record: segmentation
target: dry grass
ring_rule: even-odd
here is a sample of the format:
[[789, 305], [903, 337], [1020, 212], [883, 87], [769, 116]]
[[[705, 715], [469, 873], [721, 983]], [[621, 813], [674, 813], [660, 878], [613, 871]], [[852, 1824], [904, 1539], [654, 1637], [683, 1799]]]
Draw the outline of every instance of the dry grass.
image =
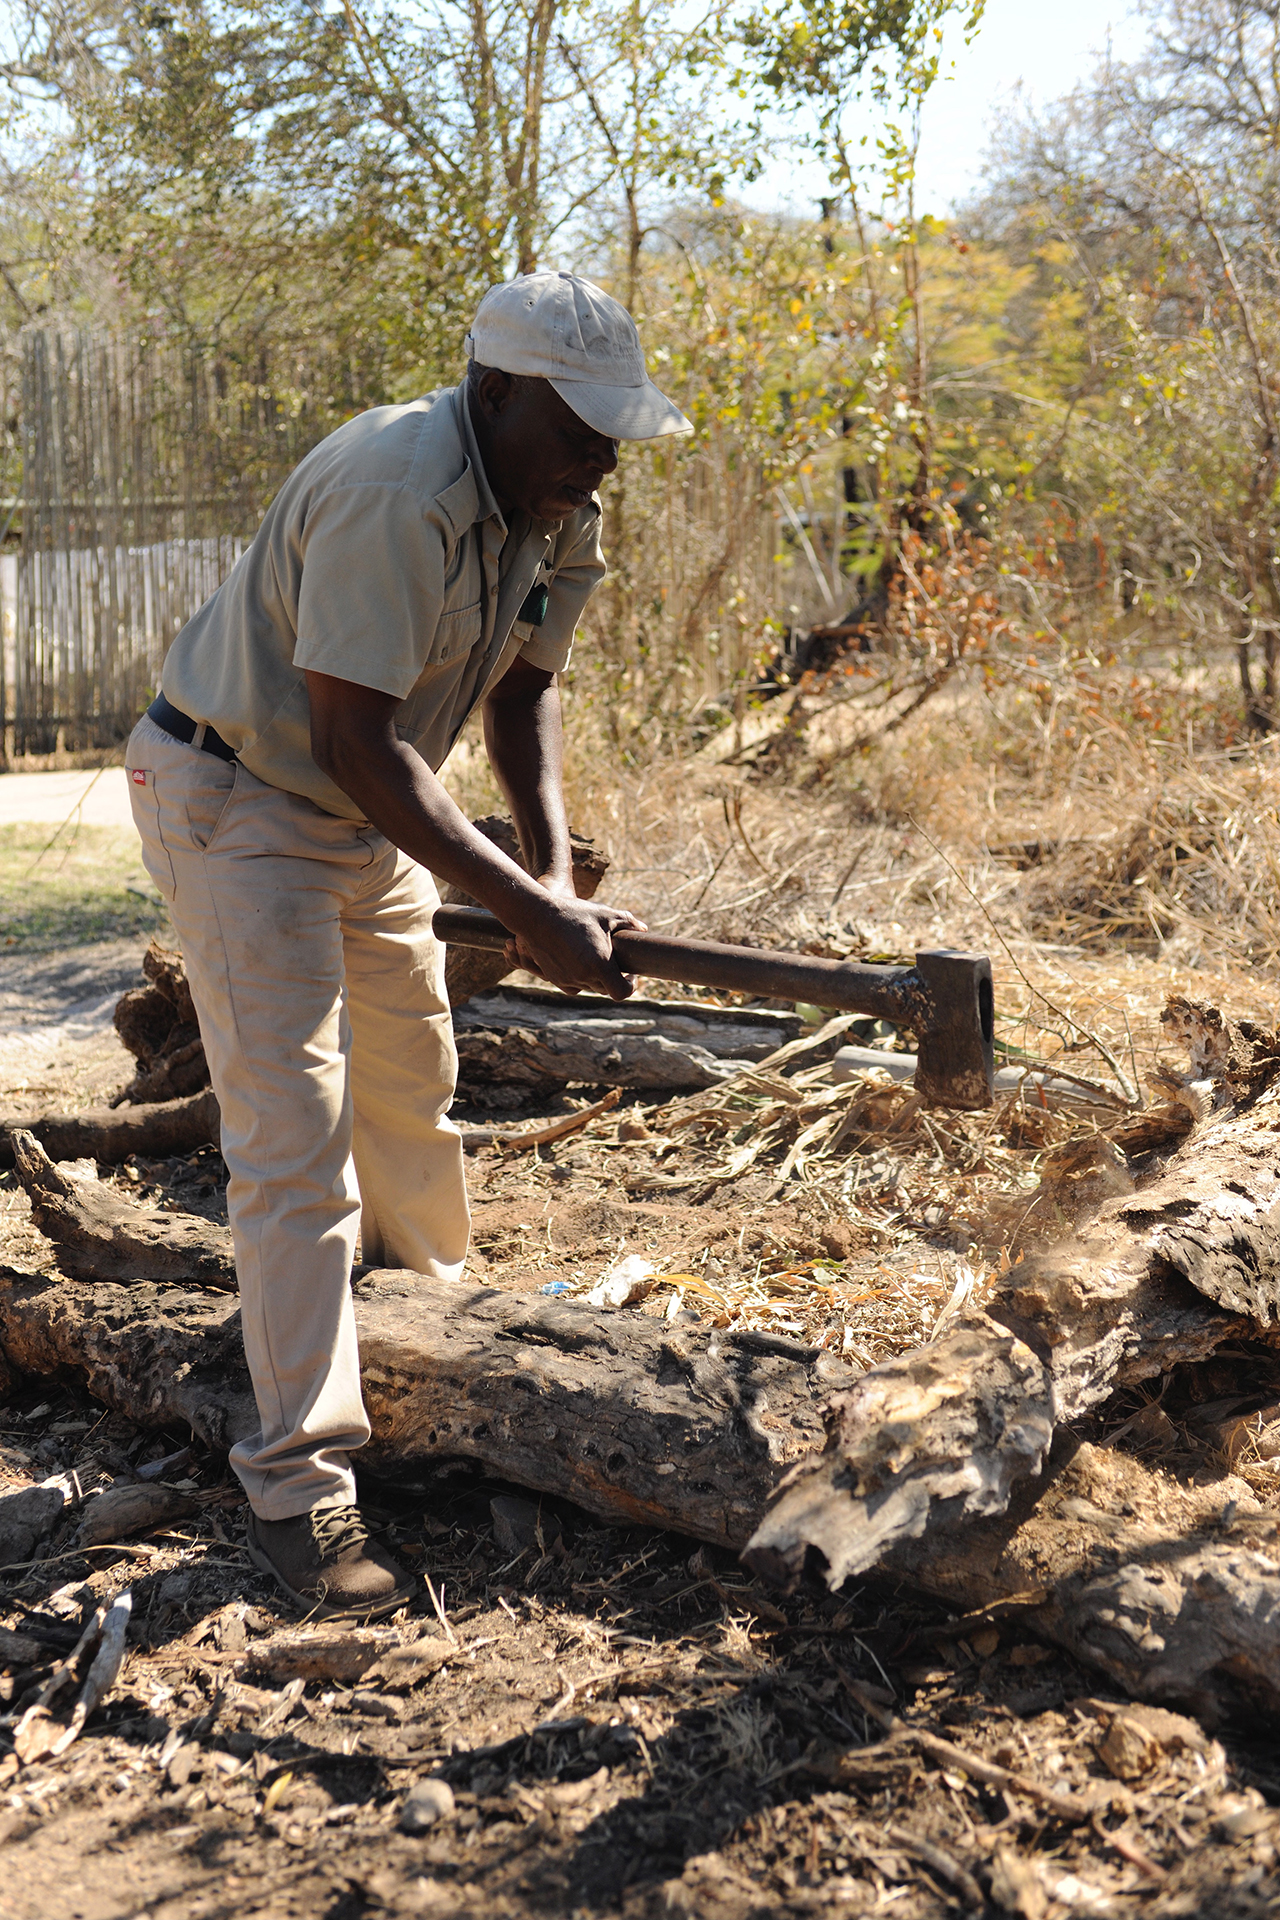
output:
[[[301, 1703], [232, 1677], [233, 1649], [269, 1645], [277, 1616], [234, 1538], [234, 1494], [198, 1459], [199, 1518], [101, 1567], [67, 1553], [26, 1574], [17, 1628], [133, 1581], [138, 1628], [125, 1690], [65, 1769], [29, 1768], [12, 1785], [8, 1835], [16, 1913], [42, 1913], [93, 1852], [106, 1899], [205, 1913], [258, 1889], [276, 1914], [346, 1914], [352, 1887], [389, 1912], [707, 1914], [894, 1911], [921, 1920], [955, 1909], [917, 1850], [987, 1877], [1009, 1911], [1262, 1915], [1274, 1870], [1274, 1822], [1257, 1825], [1275, 1771], [1261, 1744], [1172, 1753], [1135, 1789], [1106, 1777], [1096, 1753], [1112, 1712], [1106, 1682], [1030, 1642], [1016, 1620], [949, 1623], [863, 1593], [763, 1597], [714, 1549], [567, 1522], [567, 1544], [515, 1562], [493, 1537], [486, 1484], [386, 1490], [385, 1535], [445, 1589], [466, 1662], [404, 1700], [313, 1687]], [[1174, 990], [1266, 1021], [1275, 986], [1273, 780], [1266, 752], [1239, 760], [1138, 740], [1123, 752], [1110, 725], [1072, 746], [1030, 734], [1023, 708], [961, 693], [937, 702], [874, 754], [794, 766], [788, 783], [706, 759], [617, 770], [577, 740], [572, 813], [612, 854], [608, 891], [666, 930], [891, 959], [939, 942], [991, 950], [1004, 1055], [1075, 1074], [1096, 1088], [1012, 1093], [983, 1115], [929, 1112], [880, 1070], [837, 1085], [819, 1037], [710, 1091], [628, 1107], [539, 1153], [484, 1149], [471, 1164], [496, 1283], [536, 1287], [557, 1269], [585, 1287], [649, 1231], [660, 1278], [640, 1310], [801, 1341], [863, 1369], [931, 1338], [985, 1291], [1031, 1234], [1057, 1234], [1124, 1172], [1108, 1142], [1172, 1051], [1158, 1015]], [[867, 1738], [856, 1689], [890, 1684], [903, 1719], [1068, 1792], [1109, 1794], [1111, 1812], [1046, 1844], [1042, 1815]], [[146, 1442], [67, 1385], [39, 1382], [1, 1435], [22, 1474], [137, 1464]], [[1198, 1407], [1170, 1379], [1132, 1388], [1107, 1411], [1109, 1436], [1173, 1472], [1205, 1463]], [[423, 1842], [394, 1831], [404, 1788], [427, 1772], [448, 1777], [466, 1817]], [[1233, 1470], [1274, 1500], [1280, 1421], [1249, 1410]], [[9, 1192], [1, 1222], [12, 1260], [35, 1264], [24, 1197]], [[480, 762], [460, 755], [450, 778], [473, 813], [496, 800]], [[1229, 1354], [1205, 1391], [1236, 1394], [1240, 1356]], [[201, 1770], [167, 1774], [173, 1725]]]
[[[1159, 1017], [1174, 992], [1271, 1026], [1280, 958], [1280, 761], [1273, 746], [1222, 747], [1218, 695], [1184, 700], [1178, 732], [1160, 729], [1157, 695], [1118, 671], [1109, 682], [1064, 670], [1049, 699], [1019, 684], [950, 686], [874, 749], [841, 755], [841, 732], [862, 723], [842, 705], [820, 708], [781, 779], [760, 751], [726, 764], [723, 742], [692, 758], [622, 770], [593, 751], [590, 727], [572, 743], [569, 779], [574, 824], [586, 824], [612, 857], [603, 895], [640, 912], [655, 930], [861, 959], [908, 960], [916, 949], [943, 944], [989, 951], [995, 965], [998, 1057], [1091, 1082], [1077, 1097], [1028, 1089], [982, 1116], [924, 1113], [908, 1089], [875, 1074], [841, 1085], [807, 1060], [738, 1077], [729, 1087], [644, 1109], [650, 1138], [626, 1151], [628, 1197], [746, 1213], [784, 1201], [844, 1236], [838, 1257], [694, 1245], [647, 1311], [693, 1309], [717, 1323], [795, 1335], [867, 1365], [925, 1339], [1031, 1239], [1055, 1236], [1131, 1176], [1107, 1136], [1133, 1111], [1168, 1097], [1160, 1076], [1186, 1069]], [[610, 1121], [558, 1154], [561, 1169], [587, 1179], [614, 1138]], [[477, 761], [464, 759], [453, 775], [466, 800], [488, 805]], [[758, 738], [785, 723], [780, 706], [757, 717]]]

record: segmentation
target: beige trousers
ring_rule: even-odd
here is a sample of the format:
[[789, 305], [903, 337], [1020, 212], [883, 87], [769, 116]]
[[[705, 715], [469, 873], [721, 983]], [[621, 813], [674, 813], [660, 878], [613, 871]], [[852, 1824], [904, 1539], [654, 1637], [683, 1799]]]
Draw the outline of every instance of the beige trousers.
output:
[[404, 1266], [447, 1279], [460, 1276], [470, 1234], [460, 1137], [445, 1115], [455, 1087], [456, 1057], [443, 981], [443, 954], [430, 929], [438, 896], [430, 876], [369, 825], [331, 816], [306, 799], [262, 783], [243, 767], [178, 742], [144, 716], [131, 737], [126, 758], [132, 803], [148, 871], [168, 903], [182, 946], [220, 1115], [245, 1343], [261, 1424], [260, 1434], [236, 1444], [231, 1459], [258, 1516], [275, 1521], [354, 1497], [349, 1453], [368, 1439], [349, 1281], [359, 1228], [366, 1263]]

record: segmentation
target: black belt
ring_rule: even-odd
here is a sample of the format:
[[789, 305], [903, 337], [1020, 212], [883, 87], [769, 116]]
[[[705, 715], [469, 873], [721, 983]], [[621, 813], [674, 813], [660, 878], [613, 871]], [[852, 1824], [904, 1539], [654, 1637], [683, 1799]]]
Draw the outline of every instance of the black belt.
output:
[[[147, 717], [169, 734], [183, 743], [192, 744], [197, 730], [197, 723], [172, 705], [161, 692], [153, 701], [147, 712]], [[226, 743], [212, 726], [206, 725], [201, 746], [203, 751], [208, 752], [225, 761], [235, 760], [235, 750]]]

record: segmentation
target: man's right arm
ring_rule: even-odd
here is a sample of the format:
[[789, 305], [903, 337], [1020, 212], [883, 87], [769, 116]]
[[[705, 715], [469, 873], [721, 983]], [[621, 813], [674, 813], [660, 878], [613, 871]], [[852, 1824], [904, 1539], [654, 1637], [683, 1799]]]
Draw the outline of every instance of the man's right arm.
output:
[[640, 924], [626, 911], [549, 893], [471, 825], [426, 762], [395, 732], [394, 717], [400, 702], [394, 695], [307, 669], [311, 719], [311, 751], [316, 764], [357, 805], [370, 823], [412, 858], [445, 881], [454, 884], [492, 911], [513, 934], [514, 961], [570, 992], [590, 990], [623, 1000], [633, 988], [611, 953], [611, 930]]

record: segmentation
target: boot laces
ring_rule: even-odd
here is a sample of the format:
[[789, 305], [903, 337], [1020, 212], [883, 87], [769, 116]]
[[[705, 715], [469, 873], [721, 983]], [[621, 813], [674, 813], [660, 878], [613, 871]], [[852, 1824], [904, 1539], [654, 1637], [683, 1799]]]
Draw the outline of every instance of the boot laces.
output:
[[352, 1504], [315, 1510], [310, 1516], [313, 1538], [322, 1560], [336, 1560], [346, 1553], [358, 1549], [366, 1544], [369, 1538], [369, 1531], [357, 1507]]

